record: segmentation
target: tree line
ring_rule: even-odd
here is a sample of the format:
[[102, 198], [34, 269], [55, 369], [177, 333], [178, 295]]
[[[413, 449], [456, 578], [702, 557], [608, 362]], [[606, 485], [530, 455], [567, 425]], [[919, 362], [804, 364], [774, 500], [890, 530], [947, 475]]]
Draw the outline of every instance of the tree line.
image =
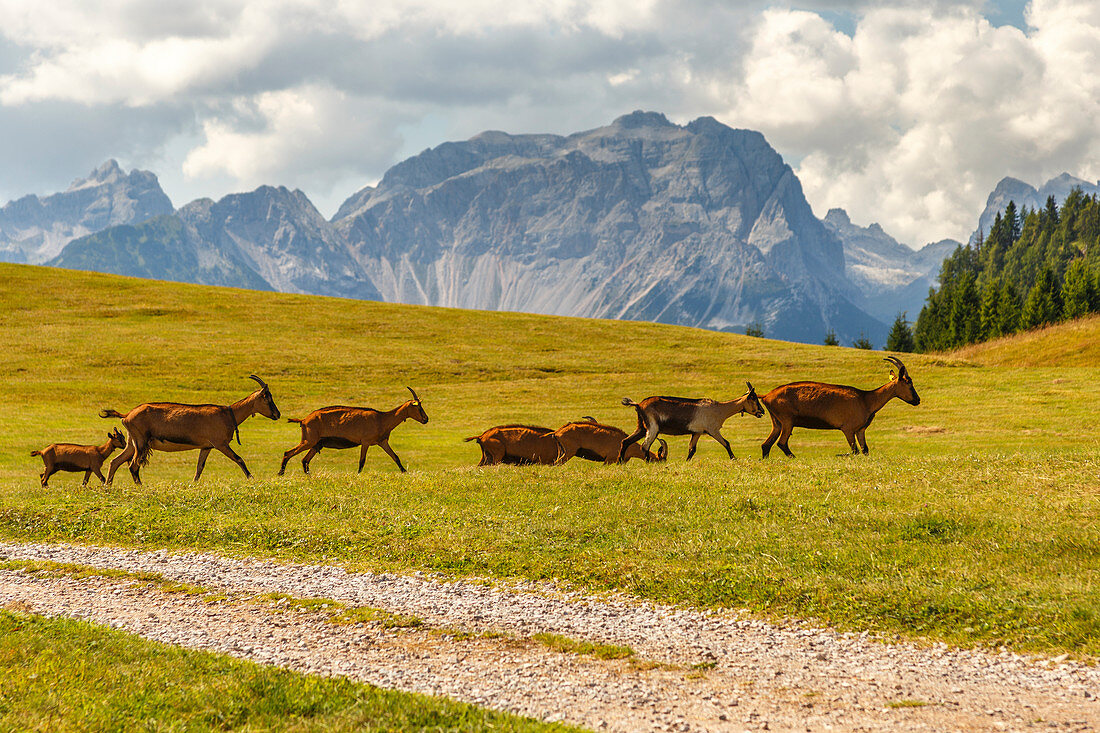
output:
[[1041, 209], [1018, 209], [1012, 201], [997, 215], [987, 236], [980, 232], [973, 243], [959, 247], [942, 263], [939, 289], [932, 288], [912, 330], [902, 313], [896, 318], [886, 349], [898, 351], [943, 351], [1100, 311], [1100, 200], [1074, 188], [1060, 208], [1052, 195]]

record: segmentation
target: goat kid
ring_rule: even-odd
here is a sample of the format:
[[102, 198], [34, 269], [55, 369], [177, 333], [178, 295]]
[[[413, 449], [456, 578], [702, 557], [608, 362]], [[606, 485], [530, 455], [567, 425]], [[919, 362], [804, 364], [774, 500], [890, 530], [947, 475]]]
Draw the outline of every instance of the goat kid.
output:
[[120, 418], [130, 437], [129, 445], [123, 453], [112, 461], [106, 483], [111, 485], [116, 470], [129, 460], [131, 474], [135, 483], [141, 485], [140, 468], [147, 463], [150, 451], [155, 450], [167, 452], [199, 450], [195, 481], [199, 480], [210, 452], [216, 449], [239, 466], [247, 478], [251, 477], [244, 460], [229, 447], [235, 434], [240, 445], [239, 425], [251, 416], [258, 414], [276, 421], [281, 416], [267, 384], [254, 374], [249, 376], [261, 386], [248, 396], [230, 405], [201, 404], [197, 405], [166, 402], [141, 404], [124, 414], [108, 408], [99, 413], [102, 418]]
[[425, 425], [429, 421], [420, 400], [412, 388], [407, 387], [413, 398], [388, 411], [380, 411], [363, 407], [331, 406], [318, 409], [300, 420], [288, 418], [288, 422], [301, 424], [301, 442], [285, 452], [278, 475], [283, 476], [289, 459], [304, 451], [308, 451], [302, 460], [303, 471], [308, 476], [310, 460], [324, 448], [343, 449], [361, 446], [358, 473], [363, 469], [368, 447], [377, 445], [392, 458], [402, 473], [406, 472], [406, 468], [389, 444], [389, 437], [394, 429], [409, 418]]
[[853, 387], [806, 381], [787, 384], [776, 388], [761, 398], [770, 415], [773, 426], [771, 433], [762, 445], [762, 457], [767, 458], [771, 448], [777, 441], [780, 448], [788, 457], [794, 457], [787, 445], [794, 427], [841, 430], [848, 442], [853, 455], [868, 454], [865, 432], [879, 410], [895, 397], [915, 406], [921, 402], [906, 367], [897, 357], [891, 356], [883, 359], [897, 368], [897, 373], [891, 372], [891, 380], [875, 390], [864, 390]]
[[[625, 431], [615, 427], [598, 423], [594, 418], [587, 418], [581, 421], [577, 421], [566, 424], [554, 432], [562, 450], [557, 462], [564, 463], [575, 456], [583, 459], [611, 464], [619, 462], [619, 449], [627, 435]], [[622, 463], [634, 457], [648, 462], [662, 462], [666, 460], [668, 451], [667, 442], [662, 439], [658, 439], [660, 446], [656, 454], [650, 451], [645, 451], [636, 443], [630, 445], [625, 452]]]
[[40, 477], [42, 487], [47, 487], [50, 476], [59, 471], [84, 472], [83, 486], [87, 486], [90, 476], [94, 473], [101, 482], [105, 482], [101, 469], [103, 463], [116, 448], [125, 448], [127, 444], [125, 436], [116, 428], [107, 434], [108, 441], [102, 446], [94, 446], [61, 443], [52, 444], [40, 451], [31, 451], [30, 456], [41, 456], [44, 463], [44, 469]]
[[544, 427], [512, 424], [492, 427], [479, 435], [465, 438], [465, 442], [476, 441], [483, 452], [478, 466], [484, 466], [501, 464], [514, 465], [550, 465], [556, 463], [562, 450], [553, 430]]
[[748, 392], [740, 398], [724, 402], [707, 399], [695, 399], [661, 396], [649, 397], [638, 403], [624, 397], [622, 404], [636, 408], [638, 419], [637, 430], [622, 441], [617, 459], [621, 463], [628, 448], [644, 436], [643, 451], [648, 452], [651, 445], [659, 434], [674, 435], [691, 434], [691, 439], [687, 459], [691, 459], [695, 453], [700, 435], [707, 434], [725, 448], [730, 459], [735, 458], [729, 443], [721, 434], [722, 425], [731, 415], [747, 413], [758, 418], [764, 415], [764, 411], [751, 383], [747, 383]]

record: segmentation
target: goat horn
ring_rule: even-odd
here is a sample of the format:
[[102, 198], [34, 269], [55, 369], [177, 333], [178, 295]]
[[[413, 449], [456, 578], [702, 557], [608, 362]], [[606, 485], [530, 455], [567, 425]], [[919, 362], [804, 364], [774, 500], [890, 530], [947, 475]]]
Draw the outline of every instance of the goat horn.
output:
[[414, 401], [415, 401], [419, 402], [419, 398], [415, 392], [412, 388], [407, 386], [408, 391], [409, 390], [413, 397]]
[[899, 376], [907, 371], [905, 365], [895, 356], [892, 355], [883, 359], [883, 360], [894, 365], [898, 368], [899, 372]]
[[268, 385], [261, 379], [257, 376], [253, 374], [249, 378], [255, 381], [263, 388], [268, 388]]

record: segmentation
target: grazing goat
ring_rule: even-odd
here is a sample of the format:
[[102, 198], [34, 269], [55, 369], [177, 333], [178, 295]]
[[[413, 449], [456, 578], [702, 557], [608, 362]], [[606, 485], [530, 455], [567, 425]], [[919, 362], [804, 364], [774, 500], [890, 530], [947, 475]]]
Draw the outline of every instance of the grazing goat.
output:
[[288, 462], [293, 456], [308, 450], [302, 461], [303, 470], [308, 476], [310, 460], [324, 448], [345, 449], [361, 445], [358, 472], [362, 472], [368, 447], [378, 445], [391, 457], [402, 473], [407, 472], [400, 459], [389, 444], [388, 439], [392, 431], [406, 420], [411, 419], [425, 425], [429, 420], [418, 397], [411, 387], [406, 387], [412, 395], [411, 399], [388, 411], [380, 411], [363, 407], [331, 406], [318, 409], [300, 420], [288, 418], [288, 422], [301, 424], [301, 442], [285, 452], [278, 475], [283, 475]]
[[854, 387], [812, 382], [797, 382], [778, 387], [761, 398], [771, 417], [773, 427], [771, 433], [762, 445], [762, 457], [767, 458], [773, 444], [778, 440], [779, 447], [789, 457], [794, 457], [787, 445], [794, 427], [841, 430], [848, 441], [852, 454], [868, 453], [864, 432], [879, 411], [895, 396], [914, 406], [921, 403], [905, 365], [896, 357], [892, 356], [883, 359], [897, 367], [897, 374], [891, 373], [890, 381], [875, 390], [862, 390]]
[[722, 402], [709, 399], [695, 399], [661, 396], [649, 397], [637, 403], [627, 398], [622, 399], [622, 404], [636, 408], [638, 419], [637, 430], [622, 441], [617, 460], [621, 463], [629, 446], [645, 435], [644, 451], [648, 452], [652, 443], [660, 433], [671, 435], [692, 435], [686, 460], [691, 459], [695, 453], [699, 437], [703, 434], [709, 435], [726, 449], [730, 459], [735, 458], [730, 445], [720, 432], [723, 424], [731, 415], [747, 413], [760, 418], [764, 411], [751, 383], [747, 383], [748, 391], [744, 396], [727, 402]]
[[[618, 428], [598, 423], [593, 419], [587, 419], [569, 423], [553, 432], [561, 446], [562, 452], [558, 459], [558, 463], [563, 463], [574, 457], [611, 464], [618, 462], [619, 449], [627, 434]], [[627, 461], [632, 458], [638, 458], [648, 462], [658, 462], [667, 460], [667, 443], [662, 439], [658, 439], [660, 446], [656, 454], [642, 449], [637, 443], [630, 445], [622, 460]]]
[[85, 472], [82, 486], [86, 486], [93, 472], [101, 481], [106, 482], [100, 468], [106, 459], [116, 448], [126, 448], [126, 437], [116, 428], [107, 434], [108, 442], [101, 446], [90, 446], [62, 443], [49, 445], [41, 451], [32, 451], [30, 456], [41, 456], [44, 463], [44, 470], [40, 477], [42, 487], [47, 487], [50, 476], [59, 471]]
[[548, 465], [556, 463], [561, 452], [561, 446], [552, 430], [544, 427], [521, 425], [503, 425], [493, 427], [476, 436], [466, 437], [464, 441], [477, 441], [482, 451], [482, 456], [479, 466], [502, 464], [515, 465]]
[[118, 467], [129, 460], [131, 474], [135, 483], [141, 484], [139, 469], [146, 464], [151, 450], [170, 452], [193, 450], [199, 450], [195, 481], [199, 480], [211, 449], [216, 449], [237, 464], [247, 477], [252, 477], [243, 459], [231, 449], [230, 444], [235, 434], [240, 445], [238, 426], [245, 420], [253, 415], [259, 414], [276, 421], [280, 415], [268, 386], [256, 375], [249, 376], [261, 386], [255, 392], [231, 405], [163, 403], [147, 403], [139, 405], [124, 415], [112, 409], [100, 411], [100, 417], [121, 419], [129, 434], [129, 445], [123, 453], [112, 461], [107, 480], [109, 485]]

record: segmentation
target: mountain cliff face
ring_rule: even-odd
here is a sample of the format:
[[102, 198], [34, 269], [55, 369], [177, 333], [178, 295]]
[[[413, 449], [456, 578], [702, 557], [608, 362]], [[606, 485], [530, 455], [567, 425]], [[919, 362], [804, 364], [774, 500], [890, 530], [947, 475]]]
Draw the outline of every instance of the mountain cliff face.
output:
[[287, 292], [310, 293], [375, 300], [381, 297], [351, 257], [344, 243], [301, 191], [264, 186], [252, 192], [227, 196], [218, 202], [199, 198], [172, 215], [158, 217], [139, 224], [113, 227], [71, 242], [49, 265], [102, 271], [131, 276]]
[[859, 294], [845, 276], [842, 243], [814, 216], [793, 173], [758, 132], [731, 129], [708, 117], [680, 127], [658, 114], [638, 112], [618, 119], [610, 126], [569, 136], [485, 133], [468, 141], [441, 145], [391, 168], [377, 186], [357, 193], [341, 207], [333, 223], [368, 278], [386, 301], [609, 318], [650, 320], [734, 331], [759, 320], [770, 337], [818, 342], [830, 328], [845, 338], [883, 336], [885, 326], [855, 305]]
[[868, 313], [885, 322], [891, 322], [899, 312], [907, 312], [911, 321], [915, 319], [927, 297], [929, 288], [935, 285], [943, 259], [961, 243], [950, 239], [927, 244], [921, 250], [914, 250], [900, 243], [884, 231], [877, 223], [864, 228], [854, 224], [843, 209], [831, 209], [822, 221], [841, 240], [844, 250], [846, 274], [862, 295], [860, 303]]
[[111, 160], [91, 173], [88, 178], [76, 180], [66, 191], [44, 197], [29, 195], [9, 203], [0, 209], [0, 261], [41, 263], [55, 256], [72, 240], [112, 226], [137, 223], [157, 216], [173, 213], [173, 206], [160, 187], [155, 175], [147, 171], [135, 170], [126, 175], [115, 161]]

